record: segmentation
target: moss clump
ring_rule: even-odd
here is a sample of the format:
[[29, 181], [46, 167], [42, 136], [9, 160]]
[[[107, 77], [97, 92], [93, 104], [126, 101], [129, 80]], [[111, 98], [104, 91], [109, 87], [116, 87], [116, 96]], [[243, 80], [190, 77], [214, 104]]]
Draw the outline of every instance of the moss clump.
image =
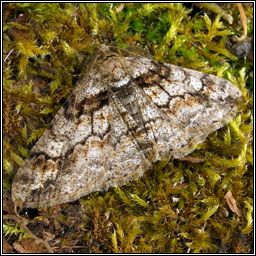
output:
[[[239, 87], [243, 93], [243, 101], [238, 116], [225, 127], [210, 135], [205, 143], [198, 145], [188, 162], [175, 160], [158, 163], [140, 179], [121, 187], [111, 189], [106, 193], [96, 192], [82, 198], [77, 202], [35, 211], [28, 211], [30, 218], [34, 218], [29, 227], [39, 238], [48, 233], [48, 240], [55, 252], [74, 252], [170, 253], [183, 253], [188, 252], [199, 253], [245, 253], [252, 252], [252, 205], [253, 191], [252, 110], [253, 100], [248, 88], [252, 88], [252, 61], [234, 56], [226, 47], [226, 43], [232, 35], [243, 35], [236, 4], [228, 4], [224, 6], [226, 12], [233, 17], [233, 24], [226, 23], [220, 15], [213, 14], [190, 4], [168, 3], [96, 3], [5, 3], [3, 16], [4, 26], [4, 71], [3, 75], [4, 103], [4, 189], [10, 190], [12, 177], [36, 141], [47, 127], [52, 118], [74, 87], [84, 64], [84, 59], [91, 55], [100, 43], [110, 43], [125, 48], [137, 44], [148, 47], [154, 59], [213, 74], [227, 78]], [[240, 218], [230, 210], [224, 195], [230, 190], [241, 212]], [[249, 4], [243, 4], [248, 21], [248, 37], [252, 33], [253, 7]], [[12, 223], [6, 223], [6, 234], [10, 233]]]

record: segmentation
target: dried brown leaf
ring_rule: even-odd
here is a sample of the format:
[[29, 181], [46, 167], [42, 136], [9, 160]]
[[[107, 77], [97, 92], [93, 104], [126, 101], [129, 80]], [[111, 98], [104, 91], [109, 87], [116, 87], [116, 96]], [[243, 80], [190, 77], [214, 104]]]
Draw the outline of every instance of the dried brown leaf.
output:
[[13, 245], [16, 251], [20, 253], [44, 253], [47, 251], [40, 246], [41, 245], [36, 244], [36, 242], [32, 239], [28, 238], [24, 238], [19, 242], [15, 242]]
[[232, 191], [228, 191], [225, 196], [225, 198], [228, 204], [230, 209], [231, 209], [231, 211], [235, 212], [240, 218], [241, 214], [241, 213], [238, 207], [237, 206], [236, 200], [234, 198], [231, 192]]
[[14, 253], [13, 248], [7, 241], [6, 239], [3, 239], [3, 253]]

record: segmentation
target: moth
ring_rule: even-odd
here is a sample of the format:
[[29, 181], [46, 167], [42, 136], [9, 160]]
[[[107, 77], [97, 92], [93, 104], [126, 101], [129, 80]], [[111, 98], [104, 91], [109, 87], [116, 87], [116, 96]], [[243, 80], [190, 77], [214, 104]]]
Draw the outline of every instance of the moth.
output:
[[114, 186], [120, 186], [139, 177], [157, 161], [171, 156], [179, 159], [192, 152], [197, 144], [203, 142], [208, 135], [226, 124], [236, 115], [241, 95], [240, 90], [228, 80], [200, 72], [136, 56], [121, 56], [103, 44], [96, 56], [89, 72], [83, 77], [65, 103], [59, 110], [52, 121], [49, 129], [45, 131], [33, 148], [29, 156], [15, 175], [12, 186], [12, 199], [15, 204], [24, 207], [36, 208], [56, 205], [75, 200], [94, 191], [102, 191]]

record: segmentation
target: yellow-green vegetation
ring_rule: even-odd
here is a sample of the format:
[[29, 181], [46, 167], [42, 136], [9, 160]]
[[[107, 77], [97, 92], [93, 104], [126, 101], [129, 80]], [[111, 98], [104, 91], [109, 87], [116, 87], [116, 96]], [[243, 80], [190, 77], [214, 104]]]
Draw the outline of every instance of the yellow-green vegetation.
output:
[[[253, 87], [251, 59], [235, 57], [225, 45], [233, 35], [241, 36], [243, 32], [238, 9], [235, 3], [221, 6], [233, 19], [233, 23], [229, 25], [222, 17], [206, 9], [190, 4], [170, 3], [5, 3], [3, 10], [3, 51], [4, 55], [3, 92], [4, 137], [3, 144], [4, 190], [10, 192], [12, 178], [34, 144], [49, 124], [51, 119], [71, 92], [89, 58], [101, 42], [131, 49], [137, 45], [148, 49], [155, 60], [174, 64], [227, 78], [240, 88], [243, 94], [243, 100], [238, 116], [226, 126], [209, 136], [205, 143], [200, 144], [186, 161], [173, 160], [158, 163], [141, 178], [124, 186], [111, 189], [107, 193], [95, 192], [73, 203], [32, 212], [29, 209], [26, 218], [35, 218], [28, 226], [34, 234], [45, 239], [44, 233], [55, 252], [154, 253], [214, 253], [218, 252], [241, 253], [252, 252], [253, 244], [252, 215], [253, 199], [253, 154], [252, 143], [253, 117], [252, 108], [253, 100], [251, 92]], [[6, 239], [11, 243], [21, 237], [25, 237], [24, 232], [12, 222], [5, 221], [4, 228]], [[253, 7], [249, 4], [243, 4], [248, 24], [248, 36], [253, 34]], [[230, 190], [242, 215], [232, 211], [224, 196]]]

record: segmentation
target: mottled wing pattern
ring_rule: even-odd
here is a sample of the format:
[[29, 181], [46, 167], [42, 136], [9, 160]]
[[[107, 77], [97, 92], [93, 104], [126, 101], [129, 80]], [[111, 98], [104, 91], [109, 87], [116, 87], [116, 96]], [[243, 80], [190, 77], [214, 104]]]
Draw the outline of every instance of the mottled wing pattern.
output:
[[108, 164], [106, 155], [110, 148], [109, 142], [110, 116], [110, 109], [107, 88], [101, 83], [103, 79], [102, 74], [96, 70], [96, 65], [90, 74], [77, 86], [64, 105], [58, 112], [52, 121], [49, 129], [45, 131], [32, 150], [29, 156], [25, 161], [24, 165], [19, 169], [14, 179], [12, 187], [12, 197], [14, 202], [18, 204], [23, 203], [23, 207], [31, 207], [33, 208], [52, 205], [75, 200], [79, 194], [91, 192], [95, 188], [103, 181], [107, 174], [105, 169]]
[[103, 46], [99, 52], [90, 71], [77, 86], [64, 105], [58, 112], [52, 122], [50, 127], [41, 137], [33, 148], [29, 157], [18, 171], [14, 179], [12, 187], [12, 197], [15, 204], [33, 208], [54, 205], [75, 200], [93, 191], [106, 189], [111, 186], [121, 185], [142, 175], [153, 163], [170, 155], [180, 158], [191, 152], [196, 144], [203, 141], [209, 133], [219, 128], [228, 122], [236, 114], [237, 102], [241, 94], [234, 85], [224, 79], [194, 71], [138, 57], [122, 57], [110, 51], [108, 47]]
[[169, 64], [162, 63], [143, 58], [132, 57], [126, 58], [126, 62], [133, 79], [144, 92], [146, 98], [155, 105], [163, 118], [163, 123], [168, 122], [169, 131], [165, 129], [166, 133], [165, 138], [158, 140], [164, 132], [161, 131], [159, 135], [154, 134], [158, 145], [169, 145], [166, 148], [167, 152], [163, 152], [163, 156], [170, 153], [174, 158], [181, 158], [190, 153], [197, 144], [205, 140], [208, 134], [218, 129], [226, 124], [236, 115], [238, 103], [241, 99], [241, 94], [240, 90], [227, 80], [222, 78]]

